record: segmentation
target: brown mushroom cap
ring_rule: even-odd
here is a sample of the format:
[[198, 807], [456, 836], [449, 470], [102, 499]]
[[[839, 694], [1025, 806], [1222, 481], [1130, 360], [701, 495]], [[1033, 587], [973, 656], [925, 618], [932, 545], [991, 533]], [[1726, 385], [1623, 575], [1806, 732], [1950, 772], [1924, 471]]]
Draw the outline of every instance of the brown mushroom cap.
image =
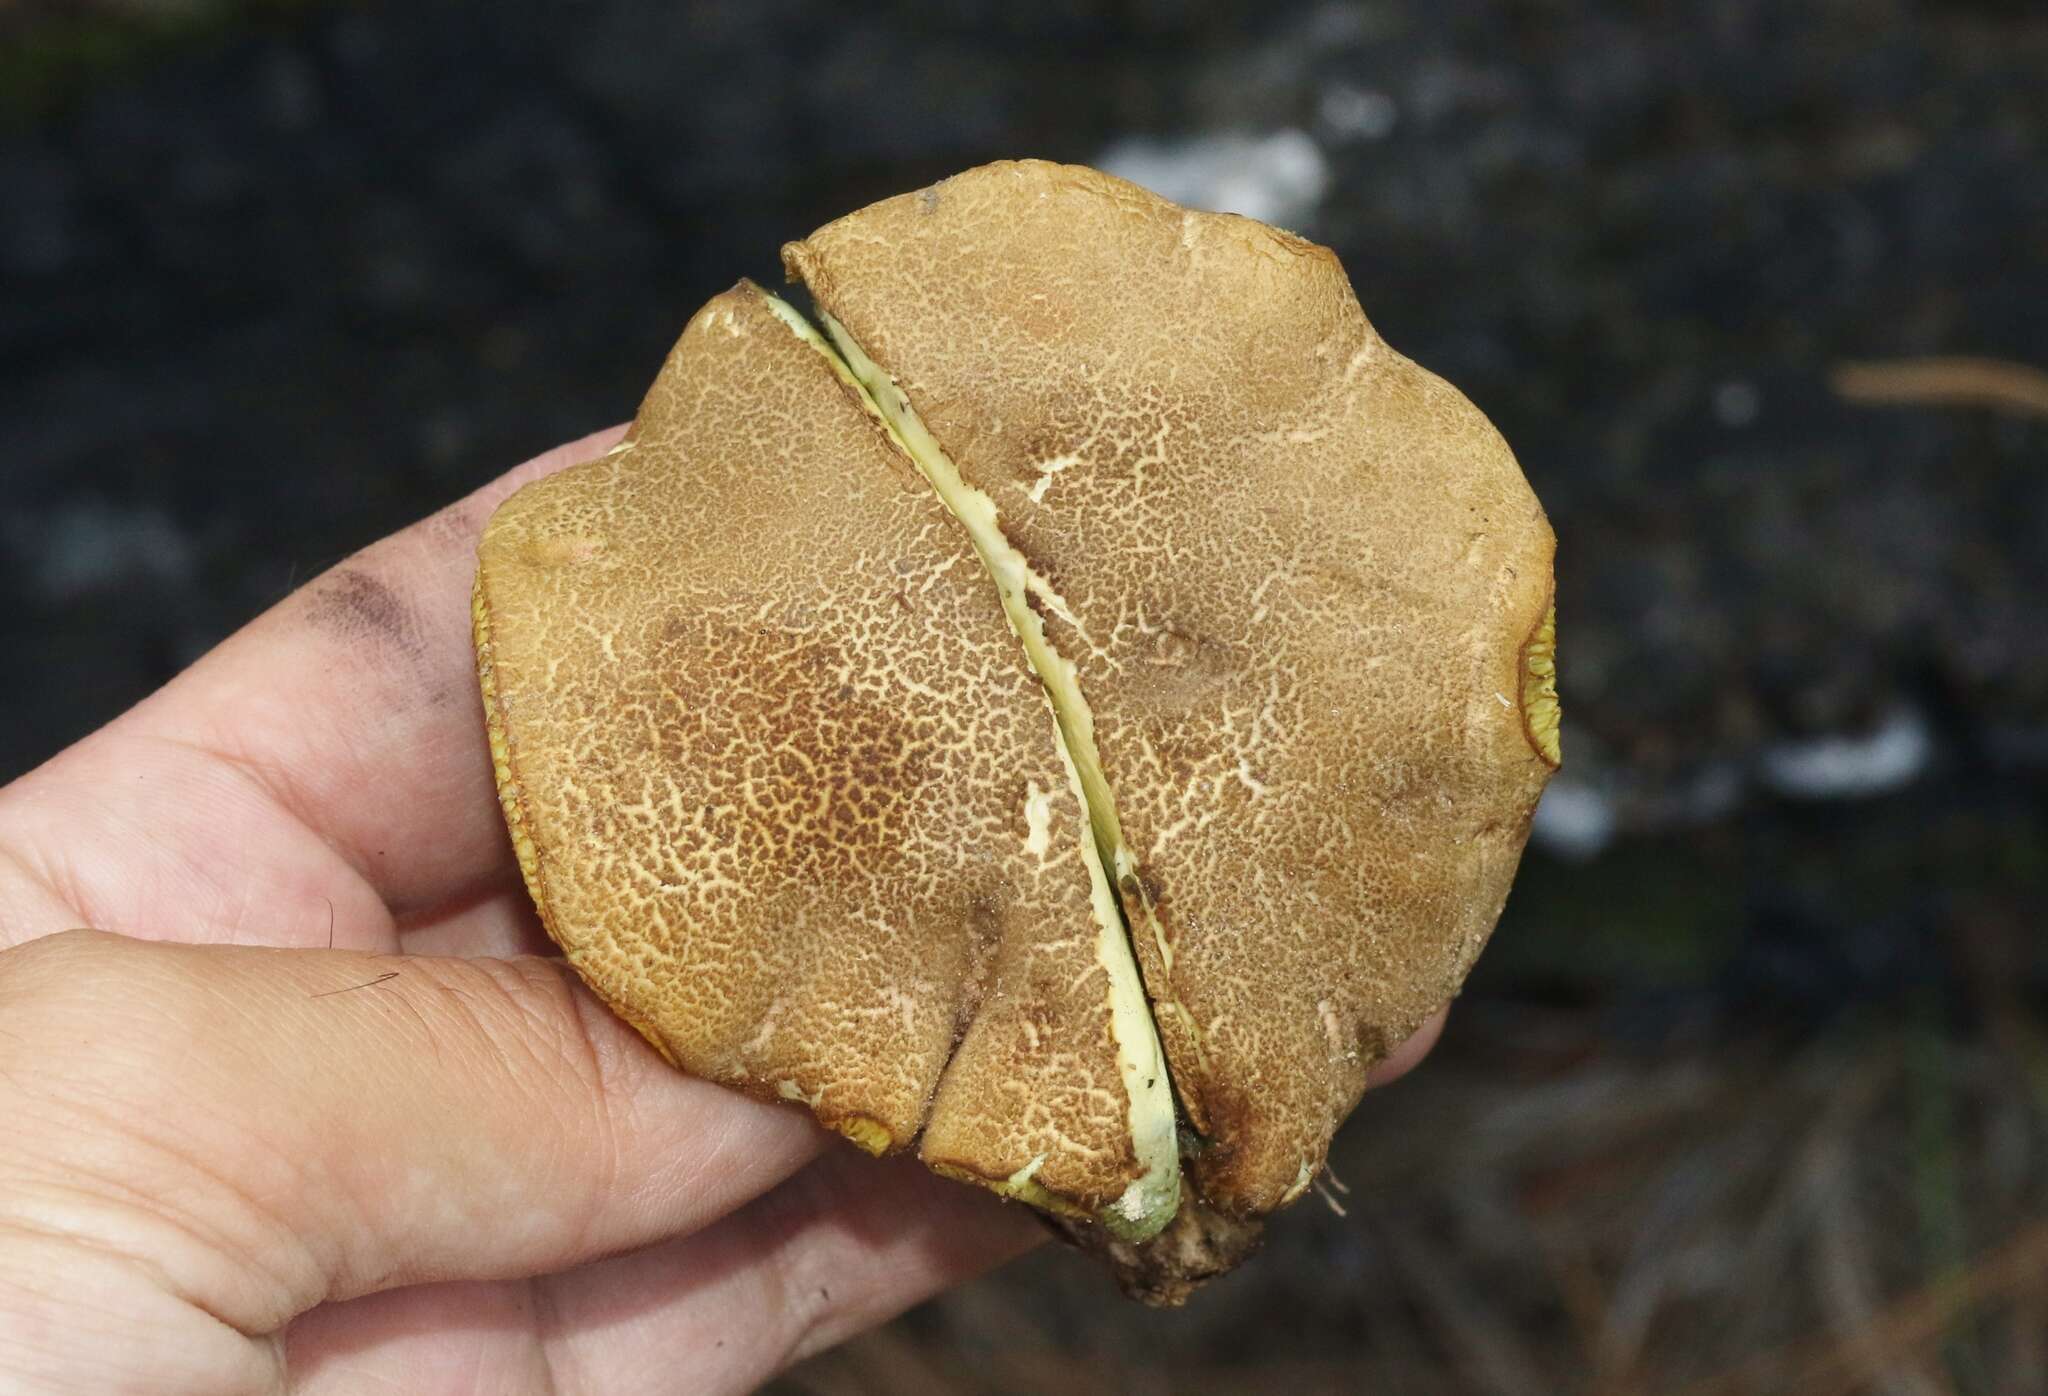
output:
[[1095, 171], [1024, 161], [987, 166], [839, 219], [783, 253], [847, 343], [886, 375], [967, 484], [993, 500], [1004, 533], [1046, 585], [1045, 637], [1077, 669], [1114, 814], [1116, 871], [1178, 1095], [1205, 1144], [1188, 1162], [1202, 1196], [1228, 1213], [1261, 1214], [1301, 1195], [1362, 1090], [1367, 1070], [1455, 993], [1498, 917], [1555, 751], [1555, 700], [1548, 688], [1552, 532], [1504, 442], [1463, 396], [1380, 341], [1330, 251], [1247, 219], [1189, 211]]
[[[485, 531], [475, 599], [478, 656], [500, 793], [522, 869], [549, 930], [598, 993], [682, 1068], [760, 1096], [795, 1100], [873, 1152], [917, 1146], [931, 1167], [1041, 1206], [1143, 1296], [1170, 1303], [1256, 1245], [1258, 1217], [1302, 1195], [1376, 1062], [1455, 992], [1497, 918], [1557, 747], [1550, 529], [1504, 443], [1469, 402], [1378, 340], [1329, 251], [1245, 219], [1190, 212], [1096, 171], [1025, 161], [988, 166], [838, 220], [783, 253], [820, 302], [837, 354], [789, 308], [744, 282], [693, 318], [620, 448], [515, 494]], [[1181, 1201], [1174, 1098], [1194, 1137]]]
[[[1142, 997], [1106, 887], [1091, 889], [1084, 821], [1041, 689], [965, 536], [818, 346], [807, 344], [759, 290], [743, 282], [696, 314], [652, 387], [627, 440], [606, 456], [525, 487], [495, 514], [482, 541], [475, 599], [477, 642], [497, 778], [522, 869], [549, 931], [592, 987], [680, 1067], [755, 1095], [805, 1102], [823, 1122], [878, 1153], [919, 1139], [931, 1165], [1062, 1211], [1093, 1215], [1113, 1206], [1146, 1171], [1134, 1133], [1128, 1057], [1146, 1044], [1121, 1043], [1102, 944], [1113, 939], [1143, 1025]], [[1160, 1079], [1170, 1176], [1173, 1117]]]

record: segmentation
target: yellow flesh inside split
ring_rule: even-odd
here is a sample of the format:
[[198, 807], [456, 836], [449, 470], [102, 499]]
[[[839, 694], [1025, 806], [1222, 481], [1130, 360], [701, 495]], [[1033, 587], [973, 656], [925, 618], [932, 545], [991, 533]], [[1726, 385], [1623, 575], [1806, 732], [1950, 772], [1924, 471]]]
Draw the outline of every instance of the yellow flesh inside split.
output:
[[1544, 761], [1554, 769], [1561, 763], [1559, 733], [1561, 715], [1556, 685], [1555, 644], [1555, 608], [1553, 604], [1547, 611], [1537, 630], [1525, 644], [1523, 652], [1522, 708], [1527, 732], [1532, 745]]
[[[1076, 667], [1051, 647], [1041, 620], [1026, 601], [1032, 594], [1057, 615], [1065, 605], [1002, 533], [994, 501], [967, 483], [918, 418], [904, 394], [829, 315], [819, 314], [831, 338], [830, 345], [802, 315], [775, 295], [765, 295], [768, 305], [798, 336], [820, 351], [936, 491], [944, 505], [966, 529], [977, 554], [995, 582], [1008, 620], [1052, 704], [1057, 745], [1082, 811], [1087, 834], [1082, 847], [1097, 928], [1097, 959], [1106, 976], [1119, 1068], [1128, 1091], [1134, 1151], [1144, 1171], [1097, 1219], [1116, 1236], [1133, 1241], [1148, 1239], [1164, 1228], [1179, 1208], [1180, 1177], [1175, 1109], [1166, 1063], [1109, 868], [1120, 878], [1132, 870], [1094, 743], [1092, 715], [1079, 689]], [[1041, 1158], [1009, 1178], [995, 1190], [1050, 1210], [1068, 1211], [1032, 1180]]]

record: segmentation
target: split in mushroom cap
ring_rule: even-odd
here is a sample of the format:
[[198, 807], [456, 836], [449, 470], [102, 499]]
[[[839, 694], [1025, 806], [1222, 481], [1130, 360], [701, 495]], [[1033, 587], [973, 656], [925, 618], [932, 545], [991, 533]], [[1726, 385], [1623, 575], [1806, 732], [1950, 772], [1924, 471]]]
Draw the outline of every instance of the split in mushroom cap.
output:
[[[807, 1104], [822, 1121], [875, 1152], [920, 1144], [927, 1163], [1061, 1212], [1108, 1216], [1134, 1236], [1168, 1221], [1178, 1187], [1172, 1109], [1138, 981], [1107, 884], [1091, 886], [1091, 843], [1045, 700], [967, 539], [821, 349], [757, 289], [742, 282], [693, 318], [618, 449], [521, 490], [493, 517], [481, 546], [475, 605], [480, 666], [500, 791], [523, 871], [548, 928], [586, 980], [671, 1060], [706, 1079]], [[1167, 1140], [1164, 1180], [1144, 1157], [1141, 1125]], [[1150, 1121], [1130, 1077], [1132, 1058], [1151, 1063]]]
[[[1380, 342], [1329, 251], [1247, 220], [1190, 212], [1096, 172], [1027, 161], [990, 166], [843, 218], [783, 252], [827, 312], [839, 357], [795, 314], [744, 283], [698, 313], [615, 453], [523, 490], [494, 516], [481, 550], [476, 633], [494, 760], [516, 852], [549, 929], [600, 994], [682, 1067], [759, 1095], [793, 1099], [873, 1151], [920, 1145], [933, 1168], [1122, 1233], [1080, 1229], [1139, 1292], [1170, 1300], [1256, 1243], [1254, 1218], [1303, 1194], [1378, 1059], [1455, 992], [1496, 920], [1557, 746], [1548, 526], [1501, 439], [1463, 397]], [[1197, 1197], [1174, 1218], [1178, 1171], [1160, 1042], [1197, 1145], [1187, 1161]]]
[[1189, 1162], [1202, 1196], [1231, 1213], [1260, 1214], [1302, 1194], [1363, 1088], [1367, 1069], [1454, 994], [1498, 917], [1556, 748], [1554, 698], [1524, 660], [1546, 661], [1552, 534], [1506, 445], [1464, 397], [1381, 342], [1330, 251], [1244, 218], [1191, 212], [1093, 170], [1021, 161], [984, 167], [843, 218], [784, 250], [785, 264], [912, 407], [967, 483], [994, 501], [1002, 530], [1063, 603], [1042, 609], [1050, 645], [1077, 666], [1115, 815], [1115, 866], [1178, 1094], [1207, 1143]]

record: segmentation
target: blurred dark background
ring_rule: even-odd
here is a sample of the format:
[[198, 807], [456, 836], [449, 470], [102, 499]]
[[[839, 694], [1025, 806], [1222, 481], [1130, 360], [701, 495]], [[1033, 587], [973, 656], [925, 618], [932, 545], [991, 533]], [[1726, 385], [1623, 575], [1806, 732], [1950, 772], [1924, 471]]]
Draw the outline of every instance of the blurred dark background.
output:
[[1360, 1111], [1332, 1158], [1350, 1193], [1288, 1214], [1263, 1261], [1170, 1316], [1137, 1311], [1065, 1255], [1041, 1254], [784, 1377], [784, 1392], [1739, 1391], [2033, 1392], [2048, 1389], [2048, 984], [2040, 932], [2048, 879], [2048, 73], [2048, 14], [2036, 3], [1337, 3], [897, 4], [73, 3], [0, 4], [0, 780], [23, 770], [133, 702], [295, 583], [544, 447], [625, 418], [692, 309], [741, 274], [774, 282], [778, 244], [841, 212], [992, 157], [1031, 154], [1103, 165], [1187, 202], [1254, 213], [1335, 246], [1385, 337], [1463, 388], [1507, 434], [1557, 527], [1565, 751], [1514, 901], [1436, 1059]]

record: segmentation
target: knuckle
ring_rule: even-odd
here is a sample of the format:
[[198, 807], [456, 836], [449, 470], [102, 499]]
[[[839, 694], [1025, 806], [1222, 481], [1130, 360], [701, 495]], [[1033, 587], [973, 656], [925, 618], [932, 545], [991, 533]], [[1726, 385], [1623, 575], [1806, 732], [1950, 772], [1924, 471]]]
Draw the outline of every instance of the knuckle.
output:
[[595, 1225], [619, 1174], [626, 1125], [618, 1112], [619, 1083], [603, 1027], [592, 1020], [566, 969], [536, 956], [459, 962], [458, 1001], [477, 1027], [492, 1072], [499, 1074], [549, 1127], [544, 1133], [573, 1150], [581, 1162], [573, 1171], [580, 1201], [566, 1193], [556, 1196], [571, 1232], [586, 1233]]
[[0, 993], [25, 994], [32, 991], [53, 992], [75, 985], [81, 978], [98, 979], [112, 967], [126, 938], [107, 932], [86, 928], [61, 931], [31, 939], [0, 952]]
[[24, 1070], [40, 1079], [44, 1068], [80, 1069], [103, 1054], [73, 1050], [81, 1040], [103, 1038], [109, 1017], [117, 1015], [130, 1025], [161, 1012], [177, 1013], [181, 1000], [175, 954], [170, 949], [107, 932], [79, 929], [47, 935], [0, 952], [0, 1070]]
[[492, 1068], [519, 1079], [535, 1078], [582, 1092], [594, 1086], [592, 1062], [564, 977], [542, 961], [521, 958], [439, 962], [436, 969], [439, 985], [457, 1012], [474, 1030], [479, 1047], [490, 1055]]

